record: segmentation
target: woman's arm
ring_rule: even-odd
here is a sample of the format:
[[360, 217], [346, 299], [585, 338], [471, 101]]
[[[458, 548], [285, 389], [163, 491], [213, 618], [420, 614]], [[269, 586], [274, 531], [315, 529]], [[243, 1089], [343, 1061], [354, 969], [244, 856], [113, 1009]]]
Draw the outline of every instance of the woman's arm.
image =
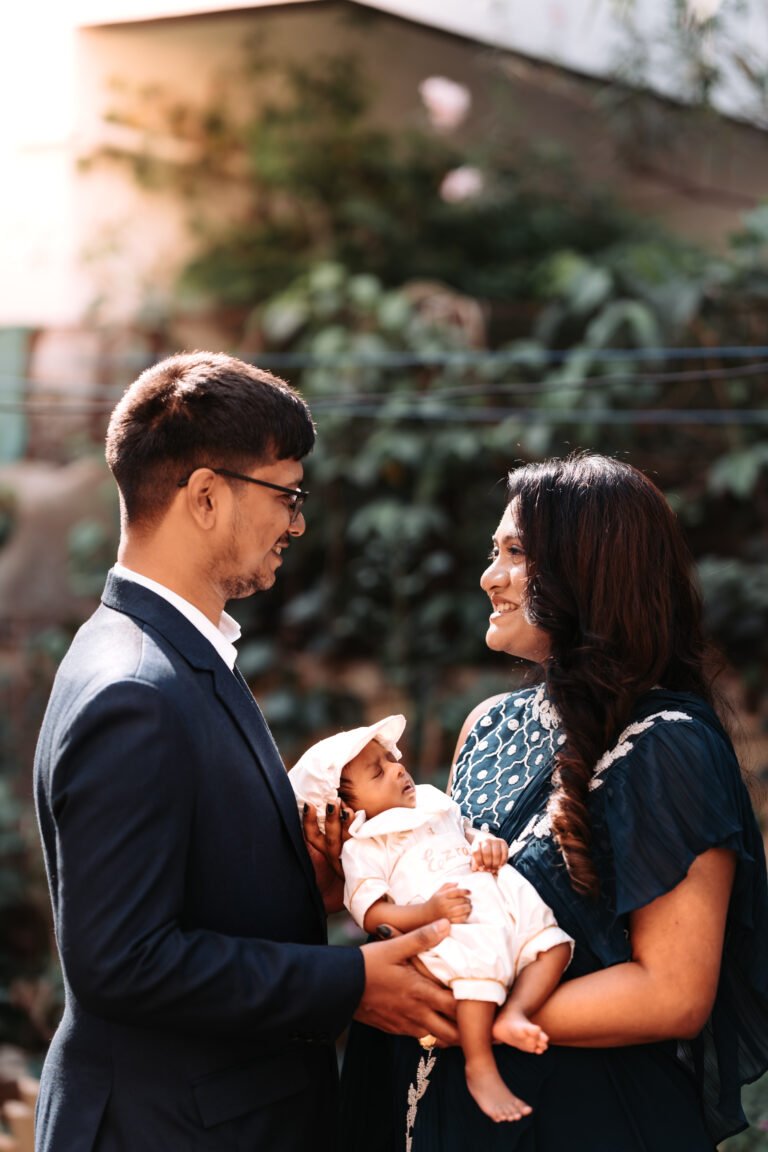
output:
[[727, 911], [735, 868], [735, 856], [726, 849], [712, 848], [695, 859], [685, 879], [672, 890], [630, 915], [631, 961], [561, 984], [535, 1018], [554, 1044], [587, 1047], [605, 1047], [693, 1037], [700, 1032], [710, 1014], [718, 984]]

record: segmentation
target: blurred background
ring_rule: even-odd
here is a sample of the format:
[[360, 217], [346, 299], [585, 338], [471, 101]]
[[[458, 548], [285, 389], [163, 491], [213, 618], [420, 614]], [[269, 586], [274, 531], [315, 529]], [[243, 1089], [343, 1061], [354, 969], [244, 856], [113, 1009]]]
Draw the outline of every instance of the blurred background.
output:
[[[117, 544], [117, 503], [101, 452], [107, 416], [123, 390], [147, 364], [180, 349], [224, 349], [283, 375], [303, 391], [316, 417], [319, 444], [307, 463], [307, 533], [270, 592], [233, 606], [244, 630], [240, 662], [268, 716], [288, 766], [316, 737], [398, 710], [408, 717], [406, 753], [417, 778], [443, 785], [463, 715], [484, 696], [514, 685], [515, 667], [483, 646], [488, 606], [477, 584], [504, 500], [504, 475], [515, 463], [587, 448], [617, 455], [645, 470], [664, 489], [684, 524], [695, 555], [743, 760], [758, 785], [768, 773], [768, 12], [763, 0], [325, 0], [34, 0], [0, 16], [0, 666], [0, 1100], [39, 1066], [61, 1006], [31, 795], [31, 765], [37, 730], [57, 662], [95, 604]], [[725, 1144], [729, 1152], [768, 1147], [768, 1081], [746, 1093], [753, 1129]]]

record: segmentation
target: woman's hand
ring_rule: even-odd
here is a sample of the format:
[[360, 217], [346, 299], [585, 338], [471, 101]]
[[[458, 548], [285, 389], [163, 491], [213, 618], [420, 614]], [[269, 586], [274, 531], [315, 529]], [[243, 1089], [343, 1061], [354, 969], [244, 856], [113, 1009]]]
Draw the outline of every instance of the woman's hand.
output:
[[322, 896], [325, 909], [328, 914], [339, 911], [343, 906], [344, 881], [340, 858], [344, 841], [349, 838], [348, 828], [354, 815], [340, 804], [329, 804], [326, 809], [325, 832], [320, 829], [315, 808], [305, 803], [303, 813], [303, 832], [308, 852], [313, 865], [317, 884]]
[[469, 891], [465, 889], [460, 889], [456, 883], [447, 882], [424, 904], [424, 914], [428, 921], [438, 920], [444, 918], [448, 919], [453, 923], [465, 923], [469, 917], [472, 908]]
[[484, 871], [495, 873], [506, 863], [508, 856], [508, 843], [503, 839], [491, 836], [484, 836], [476, 841], [472, 849], [472, 871]]

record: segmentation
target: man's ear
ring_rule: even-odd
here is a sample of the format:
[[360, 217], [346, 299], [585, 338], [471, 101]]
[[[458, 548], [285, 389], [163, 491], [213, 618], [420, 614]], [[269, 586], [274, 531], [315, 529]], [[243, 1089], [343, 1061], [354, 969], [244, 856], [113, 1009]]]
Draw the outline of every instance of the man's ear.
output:
[[220, 510], [224, 489], [229, 489], [210, 468], [198, 468], [191, 475], [183, 491], [188, 512], [202, 530], [208, 531], [215, 527]]

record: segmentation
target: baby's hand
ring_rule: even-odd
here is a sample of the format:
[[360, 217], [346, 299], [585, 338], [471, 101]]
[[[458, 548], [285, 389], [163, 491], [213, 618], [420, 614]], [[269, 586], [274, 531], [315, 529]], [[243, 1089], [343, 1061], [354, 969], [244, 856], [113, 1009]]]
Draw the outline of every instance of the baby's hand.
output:
[[478, 840], [472, 850], [472, 871], [485, 871], [497, 873], [500, 867], [506, 863], [508, 856], [508, 844], [503, 838], [487, 836]]
[[467, 920], [471, 912], [470, 894], [468, 890], [459, 888], [455, 883], [449, 882], [443, 885], [426, 904], [430, 921], [447, 917], [452, 923], [462, 923]]

